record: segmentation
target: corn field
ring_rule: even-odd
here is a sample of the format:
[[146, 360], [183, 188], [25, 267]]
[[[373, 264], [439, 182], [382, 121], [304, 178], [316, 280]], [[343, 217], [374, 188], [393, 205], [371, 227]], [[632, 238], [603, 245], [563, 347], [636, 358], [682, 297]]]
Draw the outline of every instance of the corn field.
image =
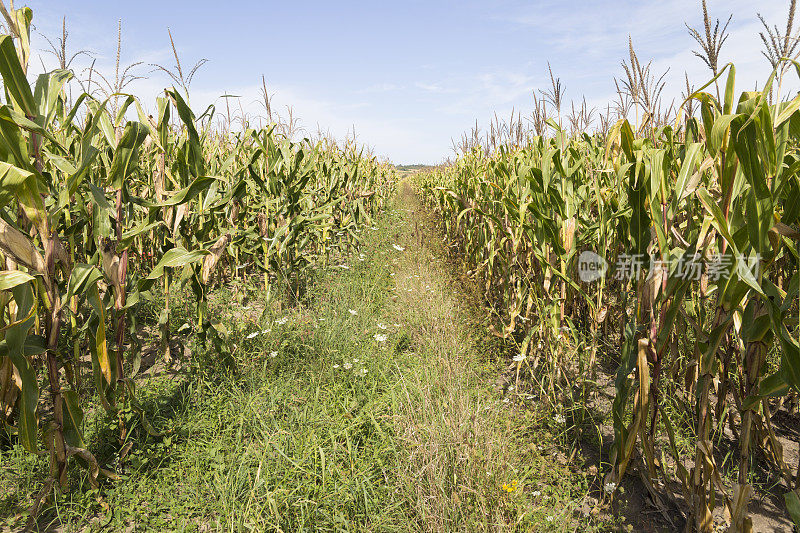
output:
[[[711, 78], [697, 89], [688, 82], [679, 103], [662, 106], [663, 78], [638, 59], [630, 36], [622, 80], [614, 80], [619, 100], [598, 117], [584, 99], [567, 110], [563, 86], [548, 63], [550, 88], [535, 96], [529, 129], [518, 112], [507, 123], [495, 115], [484, 140], [476, 128], [454, 143], [456, 159], [439, 166], [410, 165], [410, 182], [478, 290], [488, 332], [512, 361], [505, 372], [565, 428], [570, 465], [596, 436], [604, 459], [598, 479], [585, 483], [607, 510], [621, 495], [625, 481], [635, 477], [650, 497], [648, 501], [677, 531], [676, 512], [687, 531], [717, 532], [721, 514], [730, 532], [754, 532], [753, 510], [764, 486], [781, 491], [788, 517], [800, 531], [800, 469], [775, 421], [785, 415], [797, 418], [800, 401], [800, 94], [786, 89], [800, 79], [800, 33], [792, 29], [796, 1], [792, 0], [785, 35], [761, 21], [771, 74], [759, 90], [740, 90], [735, 64], [718, 60], [729, 24], [711, 23], [703, 0], [704, 32], [687, 26]], [[229, 328], [213, 311], [213, 292], [245, 278], [299, 307], [317, 272], [361, 247], [360, 232], [396, 201], [398, 177], [393, 167], [353, 141], [300, 139], [291, 107], [287, 124], [275, 123], [264, 76], [261, 89], [269, 126], [252, 128], [243, 110], [240, 130], [214, 127], [220, 114], [213, 104], [199, 114], [190, 104], [189, 83], [204, 59], [185, 77], [170, 33], [178, 73], [156, 65], [176, 82], [155, 100], [153, 115], [139, 98], [124, 91], [128, 69], [104, 90], [72, 92], [77, 80], [66, 59], [66, 26], [63, 22], [61, 67], [30, 79], [32, 10], [0, 4], [7, 34], [0, 36], [0, 70], [4, 91], [0, 111], [0, 423], [13, 446], [49, 460], [49, 474], [31, 497], [30, 530], [44, 500], [82, 477], [95, 489], [124, 479], [125, 468], [98, 461], [94, 439], [113, 436], [121, 447], [131, 433], [130, 412], [147, 434], [160, 437], [137, 390], [144, 351], [155, 336], [157, 358], [167, 366], [179, 358], [171, 339], [188, 335], [223, 365], [235, 365]], [[413, 351], [416, 341], [398, 320], [389, 331], [382, 317], [377, 333], [360, 327], [401, 375], [400, 354]], [[542, 492], [515, 479], [503, 483], [497, 519], [517, 521], [515, 497], [526, 491], [537, 506]], [[415, 475], [416, 494], [451, 494], [480, 492], [452, 475], [443, 493], [422, 491], [419, 479], [439, 481], [427, 463]], [[392, 260], [381, 250], [387, 276], [370, 278], [370, 292], [396, 290]], [[381, 454], [424, 443], [410, 414], [402, 445], [381, 447]], [[191, 321], [178, 332], [171, 329], [178, 304], [189, 295]], [[464, 392], [464, 420], [476, 421], [470, 402], [491, 409]], [[426, 249], [424, 221], [413, 220], [418, 249]], [[369, 417], [379, 434], [398, 414]], [[325, 472], [326, 451], [314, 441], [313, 457]], [[154, 310], [155, 332], [144, 333], [143, 316]], [[84, 436], [89, 417], [107, 429]], [[343, 413], [348, 421], [362, 416], [347, 400]], [[452, 457], [482, 457], [482, 448], [466, 456], [453, 445]], [[281, 458], [308, 474], [271, 441]], [[323, 355], [339, 362], [338, 344]], [[582, 524], [595, 519], [587, 512], [572, 522]], [[260, 456], [252, 496], [267, 452]], [[392, 330], [404, 339], [389, 347]], [[329, 433], [334, 453], [341, 435]], [[348, 453], [361, 449], [346, 437]]]
[[[303, 290], [308, 269], [357, 244], [356, 232], [378, 212], [393, 189], [393, 176], [389, 169], [351, 144], [291, 140], [272, 127], [222, 134], [211, 127], [213, 108], [198, 116], [189, 106], [186, 91], [169, 88], [157, 101], [157, 116], [148, 116], [135, 97], [117, 93], [102, 101], [84, 92], [72, 102], [64, 90], [73, 73], [58, 69], [27, 82], [32, 10], [12, 8], [7, 18], [11, 34], [0, 36], [0, 68], [7, 102], [0, 106], [0, 331], [0, 417], [28, 452], [50, 457], [50, 478], [41, 495], [54, 485], [66, 485], [68, 467], [86, 468], [93, 486], [101, 476], [118, 477], [88, 452], [81, 428], [86, 411], [103, 408], [113, 419], [124, 406], [140, 413], [149, 431], [132, 378], [140, 366], [141, 352], [137, 314], [143, 304], [164, 301], [158, 321], [163, 359], [170, 361], [170, 293], [188, 287], [196, 302], [193, 333], [222, 359], [228, 354], [226, 326], [208, 314], [208, 291], [221, 280], [249, 275], [262, 276], [264, 285], [277, 280], [296, 298]], [[82, 375], [91, 375], [91, 383], [81, 383]]]
[[[517, 371], [538, 374], [542, 395], [558, 402], [562, 385], [573, 386], [579, 404], [590, 400], [599, 358], [617, 353], [612, 410], [614, 438], [604, 485], [609, 498], [635, 464], [657, 507], [676, 500], [699, 532], [712, 531], [714, 508], [722, 505], [735, 532], [753, 530], [748, 513], [755, 457], [763, 458], [792, 491], [784, 496], [795, 523], [800, 517], [800, 473], [784, 464], [782, 447], [771, 425], [772, 415], [800, 392], [800, 342], [798, 326], [798, 217], [800, 213], [800, 97], [784, 100], [768, 97], [785, 72], [777, 67], [762, 91], [735, 92], [735, 66], [727, 64], [707, 86], [689, 94], [683, 110], [692, 102], [699, 111], [696, 117], [683, 112], [670, 124], [621, 119], [604, 133], [566, 132], [551, 117], [547, 124], [557, 133], [491, 149], [472, 146], [453, 164], [421, 177], [418, 183], [426, 200], [441, 216], [446, 232], [480, 282], [498, 335], [518, 343]], [[725, 483], [717, 447], [725, 434], [737, 440], [731, 483]], [[608, 276], [580, 277], [586, 253], [598, 254], [594, 264], [609, 268]], [[711, 93], [724, 81], [721, 97]], [[579, 356], [565, 346], [581, 347]]]

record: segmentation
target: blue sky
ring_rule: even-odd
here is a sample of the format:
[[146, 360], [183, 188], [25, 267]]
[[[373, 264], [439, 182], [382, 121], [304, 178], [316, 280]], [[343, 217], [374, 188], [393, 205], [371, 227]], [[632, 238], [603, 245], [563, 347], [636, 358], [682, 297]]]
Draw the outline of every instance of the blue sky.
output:
[[[376, 153], [398, 163], [437, 163], [452, 154], [451, 141], [476, 123], [486, 124], [496, 111], [503, 118], [514, 109], [526, 115], [532, 108], [531, 92], [548, 88], [547, 60], [565, 85], [567, 102], [585, 97], [590, 105], [602, 108], [614, 97], [614, 76], [622, 76], [620, 61], [627, 57], [627, 38], [630, 33], [640, 58], [652, 58], [654, 71], [670, 69], [666, 97], [679, 97], [684, 72], [700, 84], [710, 77], [702, 62], [690, 53], [695, 46], [683, 23], [701, 26], [699, 0], [650, 1], [507, 1], [460, 2], [438, 1], [371, 2], [331, 1], [280, 2], [240, 0], [236, 2], [170, 1], [109, 2], [68, 0], [58, 2], [31, 0], [36, 28], [32, 45], [38, 52], [30, 68], [34, 73], [53, 66], [53, 58], [44, 53], [47, 44], [37, 31], [55, 40], [60, 34], [62, 15], [67, 17], [70, 50], [91, 49], [101, 72], [113, 73], [118, 18], [123, 20], [123, 64], [134, 62], [173, 64], [166, 27], [170, 27], [183, 62], [189, 65], [204, 57], [210, 61], [197, 73], [191, 89], [192, 106], [200, 110], [224, 93], [240, 95], [242, 105], [248, 113], [259, 114], [258, 97], [262, 73], [274, 96], [273, 107], [283, 112], [289, 104], [307, 132], [316, 133], [318, 126], [340, 138], [355, 130], [358, 140], [373, 147]], [[736, 62], [738, 90], [752, 89], [758, 80], [764, 81], [770, 69], [761, 55], [757, 10], [769, 21], [784, 27], [788, 0], [753, 2], [741, 0], [711, 0], [708, 4], [713, 18], [735, 14], [721, 60]], [[149, 77], [128, 87], [152, 109], [155, 95], [170, 82], [145, 64], [135, 72]], [[76, 63], [77, 74], [87, 63], [83, 58]]]

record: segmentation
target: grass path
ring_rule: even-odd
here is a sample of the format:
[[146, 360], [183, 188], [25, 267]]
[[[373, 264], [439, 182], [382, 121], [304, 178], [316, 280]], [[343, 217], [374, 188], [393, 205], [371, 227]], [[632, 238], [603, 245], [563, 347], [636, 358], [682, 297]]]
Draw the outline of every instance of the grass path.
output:
[[[288, 307], [262, 293], [242, 300], [241, 291], [224, 290], [214, 298], [211, 310], [229, 326], [236, 367], [231, 373], [215, 366], [214, 354], [192, 355], [194, 370], [178, 376], [166, 374], [143, 381], [142, 390], [157, 426], [168, 431], [165, 437], [151, 437], [135, 427], [124, 461], [128, 476], [96, 493], [85, 487], [60, 496], [41, 516], [63, 530], [258, 531], [587, 531], [593, 527], [583, 506], [588, 489], [587, 478], [558, 462], [560, 426], [531, 398], [498, 380], [510, 363], [501, 346], [489, 335], [464, 288], [451, 273], [447, 249], [406, 184], [394, 205], [372, 229], [363, 230], [363, 249], [320, 272], [303, 304]], [[20, 524], [36, 479], [43, 479], [46, 463], [31, 464], [24, 454], [4, 453], [22, 473], [0, 504], [0, 516], [9, 512], [8, 529]], [[93, 449], [106, 464], [115, 464], [119, 448]]]
[[399, 406], [395, 426], [407, 457], [403, 477], [418, 521], [416, 529], [441, 531], [472, 530], [572, 531], [578, 526], [572, 512], [585, 494], [582, 479], [543, 455], [557, 446], [555, 435], [542, 425], [529, 395], [516, 394], [511, 386], [498, 379], [509, 363], [501, 345], [489, 335], [475, 301], [454, 274], [447, 248], [419, 201], [406, 184], [400, 194], [398, 218], [402, 221], [390, 233], [405, 251], [392, 263], [397, 297], [387, 310], [392, 320], [404, 320], [413, 338], [418, 362], [402, 374], [401, 395], [407, 400]]

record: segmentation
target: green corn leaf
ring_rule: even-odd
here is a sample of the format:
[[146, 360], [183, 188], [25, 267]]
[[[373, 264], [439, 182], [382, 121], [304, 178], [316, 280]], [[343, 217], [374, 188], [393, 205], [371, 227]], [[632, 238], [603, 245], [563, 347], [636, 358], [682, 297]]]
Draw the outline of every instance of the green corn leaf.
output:
[[23, 71], [18, 55], [13, 43], [13, 38], [9, 35], [2, 35], [0, 38], [0, 76], [2, 76], [6, 92], [15, 107], [21, 112], [29, 117], [34, 117], [36, 112], [36, 107], [33, 95], [28, 82]]
[[30, 283], [14, 286], [13, 291], [14, 300], [17, 305], [17, 322], [6, 330], [4, 340], [0, 342], [0, 356], [5, 355], [9, 357], [19, 373], [22, 383], [22, 389], [19, 401], [19, 412], [18, 430], [20, 442], [29, 452], [38, 453], [38, 423], [36, 413], [39, 400], [39, 393], [38, 382], [34, 368], [25, 353], [25, 346], [30, 330], [34, 324], [36, 308], [36, 300]]
[[122, 188], [125, 181], [131, 173], [137, 162], [139, 148], [148, 134], [148, 130], [145, 126], [138, 122], [129, 122], [125, 127], [119, 142], [116, 147], [109, 175], [110, 186], [117, 190]]
[[62, 408], [64, 423], [64, 435], [66, 443], [70, 446], [77, 448], [85, 448], [86, 446], [83, 436], [82, 430], [84, 414], [80, 406], [79, 397], [75, 391], [71, 390], [64, 390], [62, 393]]
[[26, 273], [16, 270], [0, 270], [0, 291], [10, 290], [18, 286], [34, 280], [34, 277]]

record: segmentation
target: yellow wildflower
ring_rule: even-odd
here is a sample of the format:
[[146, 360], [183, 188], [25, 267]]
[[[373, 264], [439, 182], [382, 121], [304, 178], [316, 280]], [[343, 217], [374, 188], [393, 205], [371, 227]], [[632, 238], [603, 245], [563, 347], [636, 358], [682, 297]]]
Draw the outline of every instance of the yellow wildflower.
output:
[[517, 490], [518, 486], [518, 480], [514, 479], [510, 484], [504, 483], [502, 487], [505, 492], [511, 493]]

